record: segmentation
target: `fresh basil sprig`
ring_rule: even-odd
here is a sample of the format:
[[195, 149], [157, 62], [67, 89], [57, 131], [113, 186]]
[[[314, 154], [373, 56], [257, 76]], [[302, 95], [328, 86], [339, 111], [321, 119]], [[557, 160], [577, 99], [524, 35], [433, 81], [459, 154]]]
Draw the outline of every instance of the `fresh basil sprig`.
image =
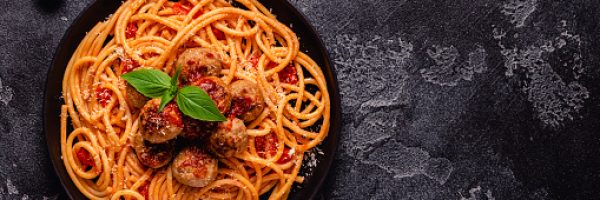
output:
[[158, 112], [161, 112], [162, 110], [166, 105], [169, 102], [176, 96], [178, 89], [177, 82], [180, 72], [180, 68], [177, 68], [176, 72], [173, 78], [171, 78], [169, 91], [164, 93], [161, 97], [161, 102]]
[[194, 86], [189, 86], [179, 89], [177, 85], [177, 81], [180, 73], [180, 67], [178, 67], [173, 78], [170, 78], [169, 75], [159, 70], [153, 69], [140, 69], [121, 75], [121, 77], [134, 87], [139, 92], [145, 96], [152, 98], [162, 98], [158, 112], [161, 112], [166, 105], [176, 97], [179, 109], [186, 115], [198, 120], [209, 121], [225, 121], [226, 119], [217, 107], [212, 99], [205, 91], [198, 87]]
[[177, 97], [177, 103], [181, 111], [185, 114], [193, 118], [198, 119], [202, 118], [206, 121], [225, 121], [226, 119], [215, 105], [213, 101], [210, 97], [205, 91], [198, 87], [194, 86], [187, 86], [179, 90]]
[[146, 96], [151, 98], [155, 98], [160, 97], [166, 92], [171, 89], [170, 78], [167, 74], [161, 71], [153, 69], [140, 69], [122, 75], [121, 77], [134, 87], [137, 91]]

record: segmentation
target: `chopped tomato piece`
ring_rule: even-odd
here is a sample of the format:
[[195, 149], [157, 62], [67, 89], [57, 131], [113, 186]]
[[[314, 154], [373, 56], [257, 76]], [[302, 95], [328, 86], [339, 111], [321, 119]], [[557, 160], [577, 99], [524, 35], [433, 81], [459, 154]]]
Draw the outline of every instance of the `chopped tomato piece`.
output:
[[125, 58], [127, 59], [121, 60], [121, 66], [122, 74], [124, 74], [129, 72], [141, 66], [140, 65], [140, 64], [135, 61], [134, 60], [130, 58]]
[[175, 12], [176, 13], [182, 15], [187, 15], [190, 11], [193, 8], [189, 5], [184, 5], [184, 4], [180, 2], [173, 4], [173, 9]]
[[255, 147], [259, 156], [265, 158], [267, 152], [272, 156], [276, 154], [277, 148], [277, 139], [276, 134], [272, 133], [264, 136], [260, 136], [255, 138]]
[[137, 25], [134, 23], [129, 23], [126, 28], [125, 33], [127, 39], [134, 37], [135, 37], [136, 33], [137, 33], [138, 29]]
[[247, 97], [237, 97], [239, 98], [234, 98], [232, 101], [232, 107], [230, 113], [233, 116], [239, 116], [244, 114], [248, 112], [252, 107], [252, 99]]
[[199, 74], [195, 76], [198, 77], [199, 81], [196, 82], [198, 86], [202, 89], [214, 99], [213, 97], [217, 96], [221, 92], [221, 87], [214, 81], [208, 78], [201, 79], [200, 77], [201, 75]]
[[221, 31], [214, 27], [212, 27], [212, 31], [215, 36], [217, 40], [225, 40], [225, 36], [224, 32]]
[[266, 70], [271, 69], [277, 67], [278, 64], [274, 62], [269, 62], [266, 67]]
[[83, 169], [87, 171], [88, 167], [95, 167], [95, 163], [93, 159], [88, 151], [82, 148], [76, 152], [76, 155], [78, 159], [82, 165]]
[[292, 63], [291, 65], [286, 66], [283, 70], [279, 71], [278, 74], [280, 81], [286, 83], [295, 85], [298, 81], [297, 73], [295, 68]]
[[169, 122], [169, 123], [174, 125], [178, 127], [182, 127], [184, 126], [183, 121], [179, 114], [180, 112], [176, 103], [174, 102], [170, 102], [172, 103], [167, 104], [160, 114], [160, 117], [158, 118], [163, 118]]
[[95, 92], [96, 96], [97, 101], [98, 100], [102, 107], [105, 107], [110, 102], [112, 94], [112, 90], [111, 90], [107, 88], [102, 88], [98, 87]]
[[149, 199], [148, 195], [149, 191], [149, 185], [150, 185], [148, 181], [146, 181], [143, 185], [138, 188], [138, 192], [143, 196], [144, 196], [145, 199]]
[[290, 154], [290, 149], [288, 148], [284, 148], [283, 154], [282, 155], [278, 161], [276, 162], [279, 164], [283, 164], [289, 162], [291, 159], [293, 154]]

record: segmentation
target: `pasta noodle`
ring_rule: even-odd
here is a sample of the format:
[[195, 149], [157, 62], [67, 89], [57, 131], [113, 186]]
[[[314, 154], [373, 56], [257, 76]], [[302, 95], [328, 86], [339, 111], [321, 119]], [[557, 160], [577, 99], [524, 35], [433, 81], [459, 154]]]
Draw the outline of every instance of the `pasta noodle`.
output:
[[[234, 3], [222, 0], [191, 0], [176, 2], [164, 0], [130, 0], [125, 2], [105, 21], [97, 23], [87, 34], [71, 57], [64, 75], [63, 88], [64, 104], [61, 111], [61, 151], [66, 170], [74, 183], [88, 199], [257, 199], [265, 194], [271, 199], [287, 199], [294, 183], [300, 183], [305, 179], [298, 175], [305, 152], [320, 144], [329, 131], [330, 101], [325, 78], [319, 66], [307, 55], [299, 51], [299, 41], [294, 32], [275, 18], [266, 7], [255, 0], [238, 0]], [[155, 169], [147, 167], [141, 164], [132, 145], [132, 138], [141, 131], [140, 112], [128, 105], [126, 83], [119, 77], [132, 67], [143, 66], [161, 70], [171, 75], [175, 73], [177, 59], [182, 50], [194, 47], [208, 48], [220, 55], [224, 64], [218, 76], [227, 85], [238, 80], [247, 80], [257, 85], [265, 103], [265, 109], [253, 120], [245, 123], [248, 140], [247, 146], [232, 157], [218, 159], [218, 171], [216, 180], [203, 187], [191, 187], [180, 183], [175, 179], [170, 165]], [[269, 143], [271, 149], [265, 149], [265, 143]]]

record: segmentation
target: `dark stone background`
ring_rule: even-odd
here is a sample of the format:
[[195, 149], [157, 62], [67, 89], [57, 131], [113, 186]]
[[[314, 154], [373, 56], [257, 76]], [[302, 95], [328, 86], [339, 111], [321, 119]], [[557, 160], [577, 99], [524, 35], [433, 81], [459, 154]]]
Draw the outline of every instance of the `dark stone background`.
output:
[[[336, 159], [323, 191], [327, 199], [597, 199], [600, 192], [600, 71], [600, 2], [596, 0], [409, 0], [290, 0], [294, 5], [307, 16], [325, 41], [336, 67], [342, 95], [343, 127]], [[52, 168], [42, 130], [42, 102], [46, 73], [59, 40], [73, 20], [91, 0], [35, 0], [13, 1], [3, 0], [0, 4], [0, 172], [0, 199], [66, 199]]]

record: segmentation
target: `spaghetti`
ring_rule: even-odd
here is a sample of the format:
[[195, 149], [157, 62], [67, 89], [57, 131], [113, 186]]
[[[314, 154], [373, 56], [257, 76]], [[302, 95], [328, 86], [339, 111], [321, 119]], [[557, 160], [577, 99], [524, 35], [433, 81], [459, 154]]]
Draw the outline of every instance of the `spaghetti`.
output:
[[[261, 4], [255, 0], [236, 0], [236, 7], [226, 0], [191, 0], [175, 2], [164, 0], [130, 0], [123, 3], [114, 14], [93, 27], [81, 42], [69, 62], [63, 80], [64, 105], [61, 110], [61, 146], [62, 158], [68, 173], [74, 183], [85, 196], [92, 199], [257, 199], [265, 194], [271, 199], [287, 199], [293, 184], [303, 182], [303, 177], [298, 175], [305, 152], [315, 147], [328, 135], [330, 115], [330, 101], [324, 76], [318, 65], [308, 56], [300, 51], [298, 38], [292, 30], [280, 22]], [[139, 111], [128, 98], [133, 93], [119, 76], [140, 67], [159, 69], [173, 76], [177, 61], [183, 51], [190, 48], [209, 49], [221, 58], [224, 65], [215, 74], [227, 87], [238, 81], [247, 81], [255, 85], [264, 103], [262, 111], [249, 120], [243, 117], [248, 144], [230, 157], [218, 157], [218, 171], [215, 179], [203, 187], [193, 187], [180, 183], [174, 176], [172, 163], [156, 169], [141, 164], [132, 143], [143, 128]]]

